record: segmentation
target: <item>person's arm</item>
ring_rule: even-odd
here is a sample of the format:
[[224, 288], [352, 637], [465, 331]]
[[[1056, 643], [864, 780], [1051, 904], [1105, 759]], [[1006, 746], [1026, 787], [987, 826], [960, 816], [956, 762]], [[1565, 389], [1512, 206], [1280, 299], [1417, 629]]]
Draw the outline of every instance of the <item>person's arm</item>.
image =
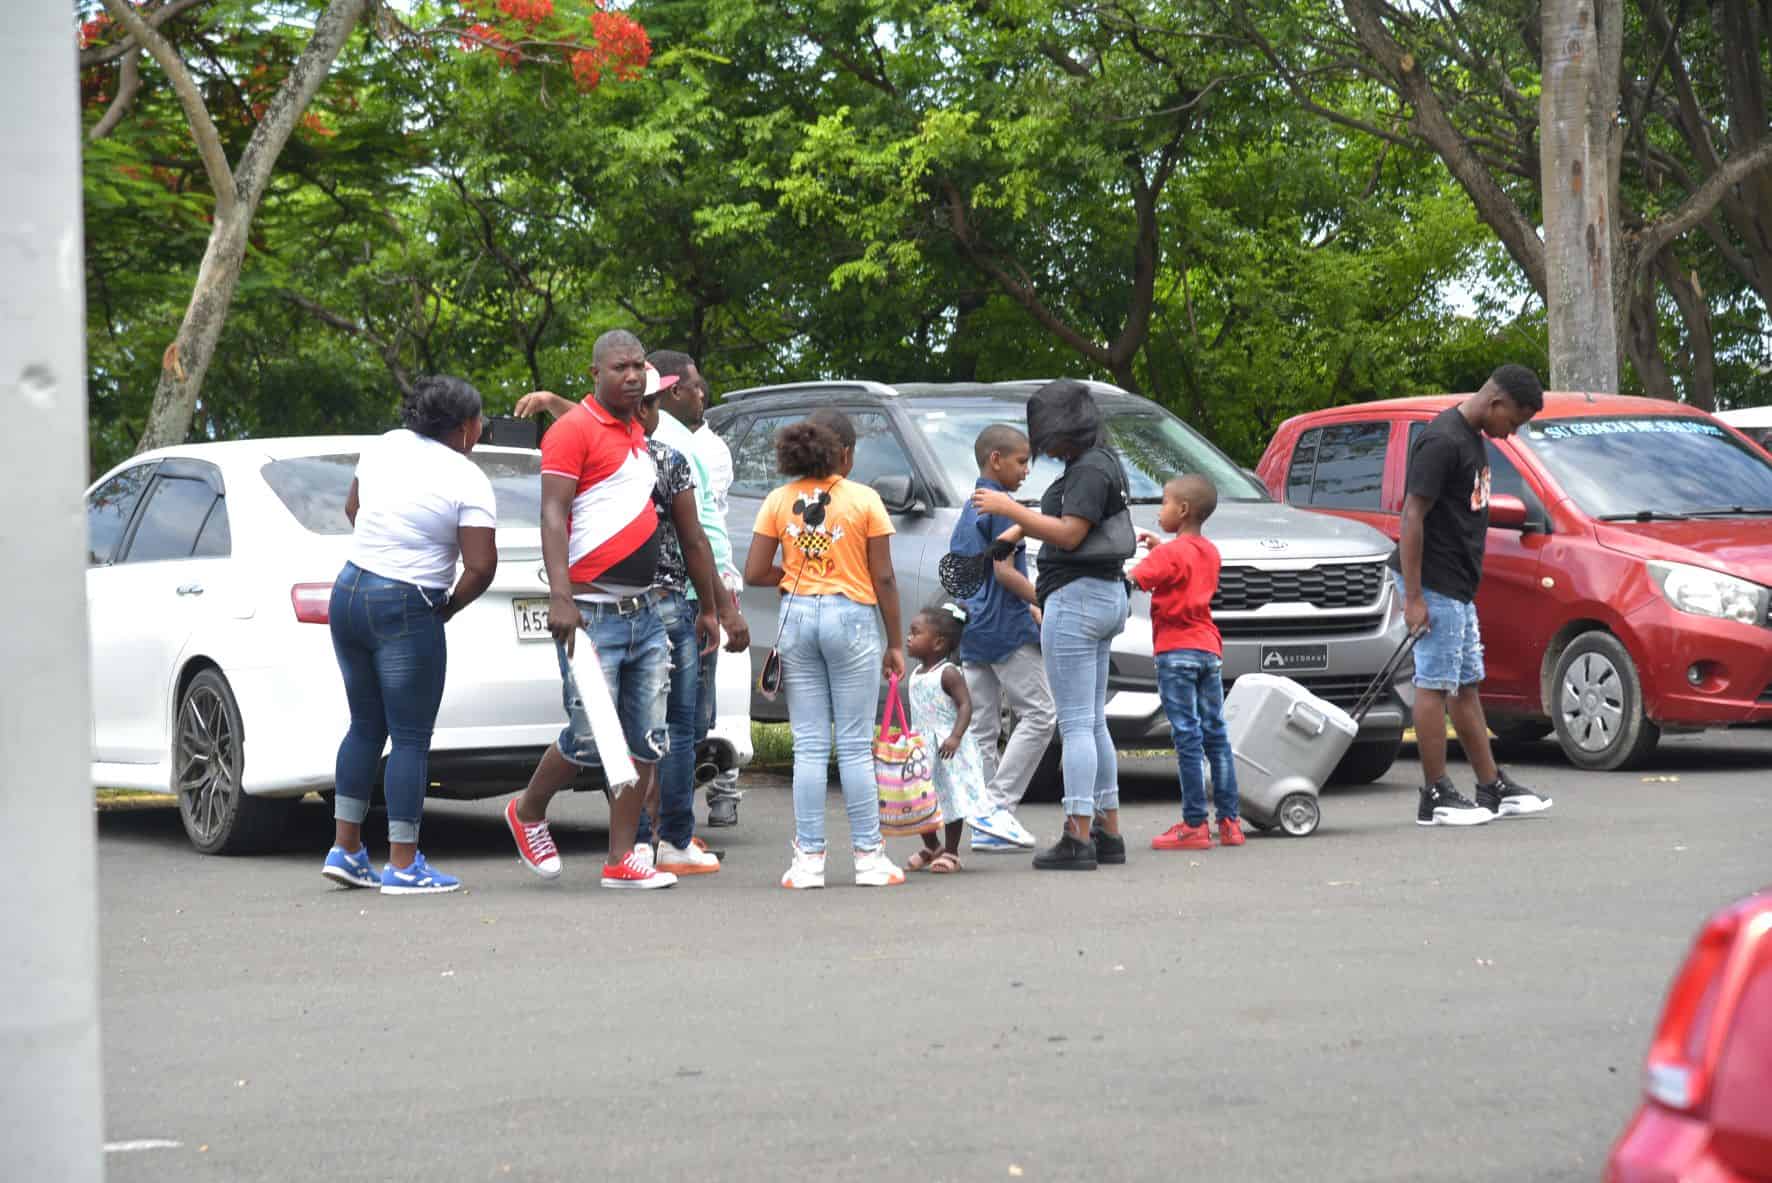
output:
[[498, 559], [495, 541], [495, 528], [482, 526], [459, 526], [458, 541], [463, 570], [448, 595], [448, 600], [441, 614], [446, 622], [485, 592], [496, 574]]
[[359, 485], [357, 478], [353, 477], [346, 499], [344, 510], [348, 520], [353, 527], [360, 508]]
[[759, 532], [753, 534], [751, 547], [747, 555], [744, 578], [747, 585], [757, 587], [779, 587], [783, 580], [785, 570], [774, 562], [779, 543], [777, 538]]
[[1033, 582], [1015, 566], [1013, 558], [997, 560], [994, 564], [994, 572], [997, 582], [1013, 595], [1030, 605], [1036, 603], [1036, 596]]
[[891, 554], [889, 533], [867, 538], [867, 555], [869, 571], [877, 602], [884, 621], [887, 648], [882, 660], [882, 670], [888, 676], [903, 675], [905, 667], [903, 652], [899, 596]]
[[950, 735], [940, 743], [939, 750], [943, 759], [951, 759], [956, 753], [969, 728], [973, 709], [968, 686], [961, 671], [950, 662], [942, 672], [941, 687], [955, 702], [957, 711], [955, 727]]
[[545, 413], [558, 420], [579, 405], [551, 391], [535, 391], [521, 397], [514, 406], [513, 415], [517, 417], [527, 417]]
[[1081, 544], [1095, 523], [1082, 516], [1069, 514], [1059, 517], [1050, 517], [1018, 502], [1005, 493], [979, 488], [973, 495], [973, 502], [980, 512], [994, 514], [1008, 518], [1028, 537], [1056, 546], [1063, 550], [1072, 550]]
[[565, 645], [568, 657], [572, 657], [576, 633], [583, 620], [572, 595], [572, 584], [569, 571], [569, 545], [571, 506], [577, 490], [577, 482], [574, 478], [544, 473], [542, 477], [540, 528], [544, 567], [550, 591], [548, 628], [555, 640]]
[[1405, 497], [1401, 518], [1399, 545], [1399, 562], [1406, 590], [1404, 618], [1406, 627], [1410, 633], [1423, 633], [1429, 628], [1429, 616], [1422, 588], [1421, 577], [1425, 517], [1434, 502], [1428, 497], [1412, 493]]
[[698, 506], [693, 488], [686, 488], [671, 500], [672, 518], [690, 581], [696, 593], [698, 610], [695, 626], [699, 651], [703, 656], [719, 646], [720, 630], [716, 613], [719, 602], [717, 591], [720, 587], [708, 541], [700, 525]]
[[1158, 547], [1151, 552], [1133, 568], [1128, 577], [1135, 586], [1146, 592], [1154, 592], [1168, 586], [1179, 587], [1185, 585], [1189, 572], [1172, 548]]

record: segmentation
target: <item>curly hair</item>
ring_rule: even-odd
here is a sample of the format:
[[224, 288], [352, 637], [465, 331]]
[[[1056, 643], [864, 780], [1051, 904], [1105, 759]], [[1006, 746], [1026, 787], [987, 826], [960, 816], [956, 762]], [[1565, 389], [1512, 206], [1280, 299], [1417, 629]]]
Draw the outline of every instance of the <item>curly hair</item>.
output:
[[463, 379], [445, 375], [433, 375], [419, 379], [403, 400], [401, 412], [402, 425], [418, 434], [436, 440], [442, 440], [469, 420], [479, 418], [482, 413], [482, 398], [476, 388]]
[[945, 652], [950, 655], [957, 653], [963, 638], [966, 621], [965, 609], [951, 602], [937, 601], [929, 604], [920, 610], [919, 614], [946, 646]]
[[833, 474], [840, 464], [845, 446], [837, 433], [828, 427], [808, 419], [782, 427], [776, 434], [775, 443], [778, 470], [782, 475], [794, 479], [823, 477]]

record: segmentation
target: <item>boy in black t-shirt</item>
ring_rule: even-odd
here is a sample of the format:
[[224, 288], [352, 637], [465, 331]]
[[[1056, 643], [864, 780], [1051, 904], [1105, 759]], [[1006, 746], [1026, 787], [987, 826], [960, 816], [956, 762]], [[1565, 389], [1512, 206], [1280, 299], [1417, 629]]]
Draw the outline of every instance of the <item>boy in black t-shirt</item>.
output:
[[[1419, 825], [1478, 825], [1500, 816], [1522, 816], [1546, 811], [1553, 802], [1509, 778], [1494, 762], [1478, 688], [1483, 679], [1482, 646], [1474, 600], [1480, 578], [1489, 517], [1490, 471], [1483, 435], [1504, 439], [1530, 420], [1543, 406], [1542, 387], [1530, 368], [1506, 364], [1495, 371], [1479, 391], [1438, 415], [1413, 444], [1409, 458], [1399, 547], [1390, 559], [1405, 599], [1405, 622], [1418, 639], [1414, 651], [1414, 723], [1424, 776], [1416, 820]], [[1475, 803], [1458, 793], [1446, 772], [1446, 717], [1448, 713], [1478, 780]]]

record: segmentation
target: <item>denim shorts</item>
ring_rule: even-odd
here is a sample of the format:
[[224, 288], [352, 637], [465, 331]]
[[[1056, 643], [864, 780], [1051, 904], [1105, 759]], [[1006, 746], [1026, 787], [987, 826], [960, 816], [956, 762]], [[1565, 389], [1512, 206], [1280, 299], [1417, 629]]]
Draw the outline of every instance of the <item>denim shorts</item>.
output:
[[[1413, 652], [1414, 670], [1413, 684], [1420, 688], [1450, 693], [1485, 680], [1483, 648], [1475, 605], [1423, 588], [1423, 595], [1429, 614], [1429, 632], [1416, 642]], [[1405, 594], [1403, 581], [1398, 573], [1392, 572], [1399, 594]]]
[[[669, 749], [666, 719], [671, 647], [654, 597], [646, 596], [644, 606], [624, 614], [613, 604], [575, 601], [583, 619], [581, 644], [587, 641], [595, 648], [619, 718], [631, 759], [640, 763], [656, 763]], [[601, 766], [590, 723], [563, 644], [556, 643], [568, 721], [557, 742], [561, 753], [568, 761], [581, 766]]]

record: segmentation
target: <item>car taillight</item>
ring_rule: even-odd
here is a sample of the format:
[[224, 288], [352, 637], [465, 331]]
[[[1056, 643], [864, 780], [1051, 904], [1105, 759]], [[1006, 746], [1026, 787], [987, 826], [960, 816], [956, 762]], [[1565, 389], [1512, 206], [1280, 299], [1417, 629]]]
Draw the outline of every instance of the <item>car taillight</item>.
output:
[[1758, 942], [1743, 936], [1765, 937], [1767, 914], [1762, 911], [1756, 918], [1754, 904], [1763, 910], [1765, 901], [1750, 898], [1712, 917], [1702, 929], [1673, 984], [1647, 1058], [1645, 1090], [1651, 1099], [1671, 1109], [1693, 1111], [1705, 1104], [1722, 1045], [1748, 976], [1751, 947]]
[[291, 599], [297, 621], [305, 623], [329, 624], [329, 603], [333, 587], [331, 583], [295, 584], [291, 590]]

